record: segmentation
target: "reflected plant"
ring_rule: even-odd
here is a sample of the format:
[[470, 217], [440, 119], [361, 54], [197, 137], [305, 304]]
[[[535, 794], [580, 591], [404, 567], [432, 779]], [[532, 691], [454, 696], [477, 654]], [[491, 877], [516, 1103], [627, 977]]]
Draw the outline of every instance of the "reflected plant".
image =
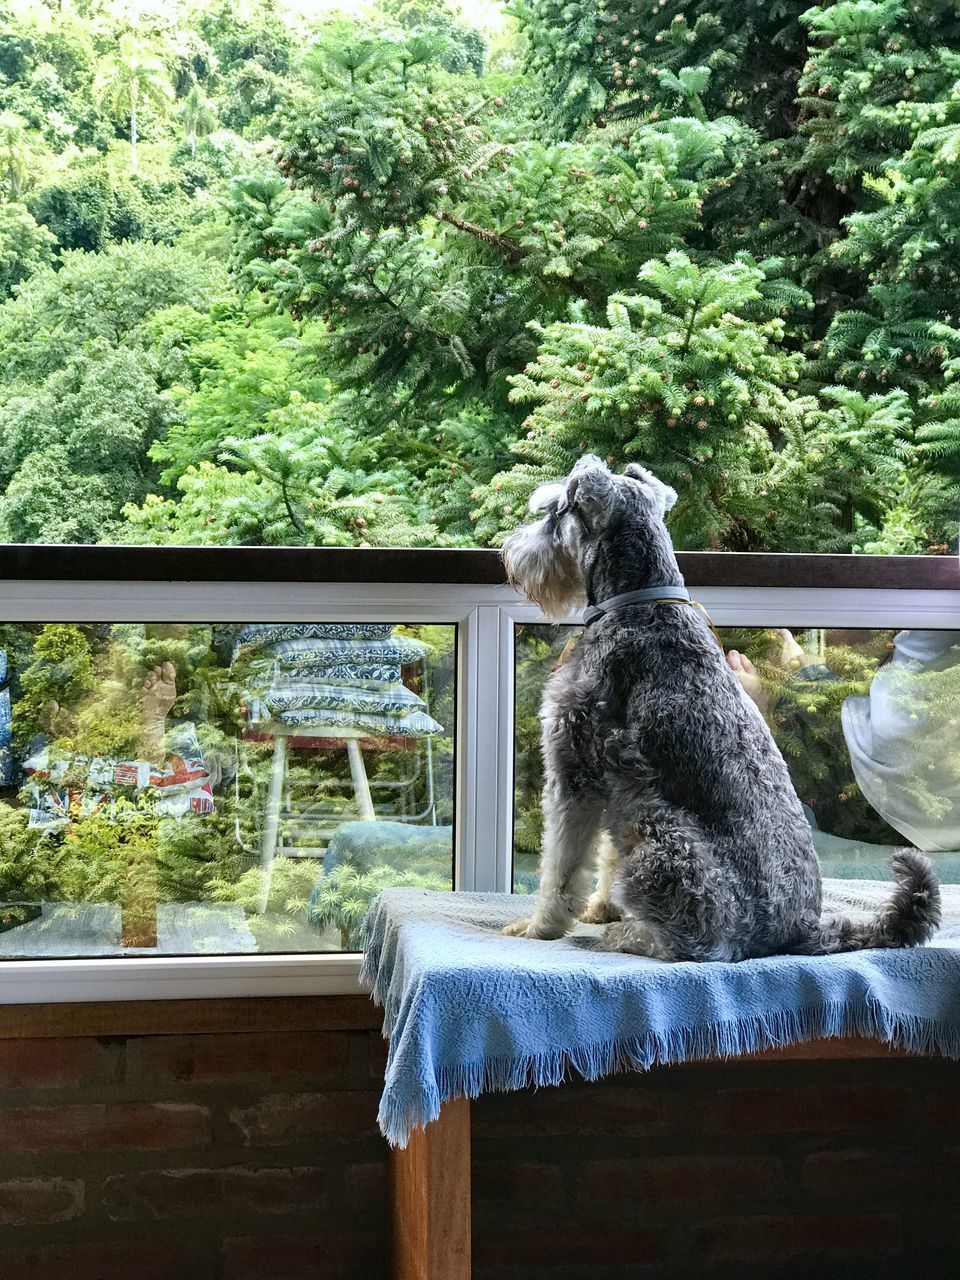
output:
[[360, 946], [360, 933], [362, 922], [373, 899], [385, 889], [399, 887], [443, 891], [451, 889], [449, 879], [435, 873], [384, 866], [363, 870], [348, 863], [341, 863], [330, 871], [321, 873], [310, 903], [310, 920], [321, 926], [332, 924], [339, 930], [341, 950], [358, 950]]
[[[299, 925], [306, 925], [310, 898], [317, 876], [317, 865], [314, 861], [277, 857], [268, 872], [258, 866], [250, 868], [236, 879], [214, 879], [209, 882], [209, 895], [212, 901], [238, 903], [247, 915], [250, 928], [256, 937], [266, 932], [278, 938], [290, 937]], [[258, 906], [265, 877], [270, 881], [265, 914], [258, 915]]]
[[745, 653], [756, 666], [773, 736], [784, 757], [799, 796], [812, 810], [819, 828], [834, 835], [882, 844], [903, 844], [903, 837], [893, 830], [868, 803], [856, 781], [843, 731], [842, 708], [847, 698], [866, 696], [879, 666], [892, 647], [892, 632], [864, 631], [854, 644], [826, 644], [821, 665], [831, 678], [803, 679], [780, 666], [775, 657], [777, 638], [771, 629], [723, 628], [724, 647]]
[[0, 899], [8, 900], [20, 896], [31, 896], [31, 879], [23, 875], [24, 868], [29, 865], [31, 846], [36, 843], [36, 833], [31, 833], [27, 827], [28, 816], [26, 810], [13, 807], [5, 803], [0, 803]]
[[[89, 640], [83, 630], [76, 625], [50, 624], [41, 628], [33, 647], [31, 660], [20, 676], [21, 691], [17, 700], [15, 723], [15, 742], [22, 747], [45, 728], [50, 729], [49, 719], [52, 703], [59, 708], [74, 705], [93, 690], [95, 678], [93, 656]], [[61, 720], [58, 711], [54, 718]]]
[[6, 898], [20, 898], [35, 901], [78, 903], [111, 902], [121, 904], [124, 945], [156, 945], [157, 870], [157, 835], [155, 823], [145, 815], [120, 823], [96, 814], [79, 817], [68, 824], [38, 832], [27, 829], [25, 811], [4, 809], [0, 822], [0, 892]]

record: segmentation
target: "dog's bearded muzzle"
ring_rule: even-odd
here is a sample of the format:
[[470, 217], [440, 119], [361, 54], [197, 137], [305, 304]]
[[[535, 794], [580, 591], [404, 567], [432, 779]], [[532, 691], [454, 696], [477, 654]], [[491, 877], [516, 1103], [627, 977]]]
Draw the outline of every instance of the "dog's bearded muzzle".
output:
[[502, 553], [509, 583], [520, 590], [550, 618], [559, 620], [585, 603], [584, 585], [567, 527], [572, 519], [569, 515], [557, 513], [555, 505], [551, 505], [542, 519], [518, 529], [504, 541]]

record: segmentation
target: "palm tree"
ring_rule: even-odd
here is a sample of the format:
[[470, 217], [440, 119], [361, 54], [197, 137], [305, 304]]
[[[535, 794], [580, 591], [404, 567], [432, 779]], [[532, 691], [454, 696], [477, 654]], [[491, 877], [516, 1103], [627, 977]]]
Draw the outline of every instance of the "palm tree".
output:
[[31, 147], [24, 120], [13, 113], [5, 112], [0, 115], [0, 181], [6, 188], [7, 197], [15, 201], [26, 189], [29, 183], [32, 155]]
[[195, 159], [197, 139], [212, 132], [216, 124], [216, 117], [213, 105], [203, 94], [198, 85], [194, 84], [181, 103], [180, 113], [191, 148], [191, 157]]
[[173, 92], [163, 61], [154, 50], [140, 43], [131, 32], [121, 37], [117, 51], [105, 60], [97, 75], [94, 88], [95, 96], [115, 114], [129, 120], [131, 152], [131, 172], [137, 171], [138, 110], [143, 104], [162, 112], [173, 98]]

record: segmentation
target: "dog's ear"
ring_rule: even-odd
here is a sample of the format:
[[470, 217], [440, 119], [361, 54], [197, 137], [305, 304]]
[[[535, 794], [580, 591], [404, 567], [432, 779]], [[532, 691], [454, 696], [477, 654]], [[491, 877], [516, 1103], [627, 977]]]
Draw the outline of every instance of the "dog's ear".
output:
[[559, 503], [565, 499], [565, 485], [560, 482], [551, 482], [540, 485], [529, 498], [529, 511], [534, 515], [546, 512], [556, 513]]
[[575, 508], [583, 517], [588, 526], [593, 527], [603, 524], [613, 507], [617, 504], [618, 496], [614, 478], [605, 463], [595, 455], [583, 455], [575, 465], [565, 483], [564, 495], [557, 507], [558, 513]]
[[624, 470], [624, 475], [632, 479], [638, 480], [652, 491], [660, 507], [660, 514], [664, 515], [676, 504], [678, 496], [675, 490], [661, 481], [651, 472], [637, 463], [629, 463]]

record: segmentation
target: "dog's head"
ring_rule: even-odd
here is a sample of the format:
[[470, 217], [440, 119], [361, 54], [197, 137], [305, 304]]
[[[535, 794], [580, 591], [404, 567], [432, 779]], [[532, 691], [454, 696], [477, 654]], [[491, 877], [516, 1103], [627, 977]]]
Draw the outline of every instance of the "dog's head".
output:
[[562, 618], [591, 599], [641, 587], [653, 581], [677, 580], [663, 574], [678, 573], [663, 518], [678, 499], [675, 491], [637, 463], [628, 464], [622, 475], [614, 474], [598, 456], [586, 455], [578, 461], [565, 481], [540, 486], [530, 498], [530, 511], [540, 518], [517, 530], [505, 540], [502, 552], [509, 582], [520, 589], [551, 618]]

